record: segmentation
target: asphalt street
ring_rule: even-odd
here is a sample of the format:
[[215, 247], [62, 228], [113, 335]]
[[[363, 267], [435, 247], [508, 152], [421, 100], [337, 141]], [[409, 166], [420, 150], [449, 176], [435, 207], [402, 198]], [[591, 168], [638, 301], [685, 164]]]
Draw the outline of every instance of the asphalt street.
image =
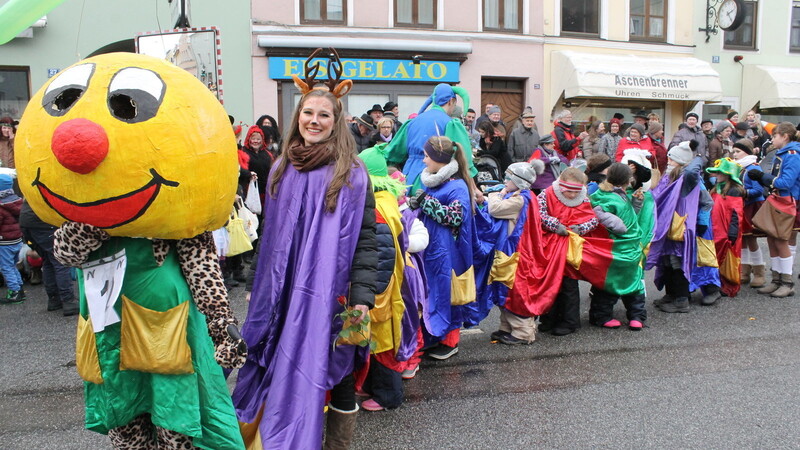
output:
[[[784, 299], [766, 298], [745, 287], [737, 298], [723, 298], [716, 306], [700, 307], [695, 300], [689, 314], [665, 314], [650, 305], [661, 294], [648, 292], [648, 327], [639, 332], [601, 329], [587, 324], [587, 285], [581, 283], [583, 328], [569, 336], [557, 337], [542, 333], [531, 346], [508, 346], [490, 343], [488, 335], [499, 326], [496, 310], [478, 329], [464, 330], [459, 354], [446, 361], [426, 360], [416, 378], [405, 382], [406, 403], [395, 411], [360, 412], [354, 449], [505, 449], [540, 447], [559, 448], [798, 448], [800, 440], [800, 296]], [[46, 297], [41, 286], [27, 287], [29, 300], [23, 305], [2, 305], [0, 314], [0, 449], [111, 449], [107, 437], [83, 429], [82, 383], [74, 368], [75, 320], [46, 310]], [[242, 288], [232, 290], [232, 304], [242, 321], [247, 311]], [[617, 305], [616, 318], [625, 319], [622, 304]]]

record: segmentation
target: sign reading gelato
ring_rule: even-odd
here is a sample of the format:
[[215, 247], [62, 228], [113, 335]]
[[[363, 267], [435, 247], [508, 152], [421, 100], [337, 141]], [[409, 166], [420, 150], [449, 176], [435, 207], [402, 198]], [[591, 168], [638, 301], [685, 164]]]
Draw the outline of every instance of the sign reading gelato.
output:
[[[427, 61], [423, 60], [416, 64], [411, 60], [365, 59], [350, 58], [352, 59], [342, 59], [342, 79], [384, 81], [421, 82], [459, 82], [459, 74], [460, 64], [455, 61]], [[292, 74], [303, 78], [305, 58], [269, 57], [269, 77], [276, 80], [291, 79]], [[319, 73], [316, 79], [327, 79], [327, 58], [313, 59], [311, 64], [319, 62]]]

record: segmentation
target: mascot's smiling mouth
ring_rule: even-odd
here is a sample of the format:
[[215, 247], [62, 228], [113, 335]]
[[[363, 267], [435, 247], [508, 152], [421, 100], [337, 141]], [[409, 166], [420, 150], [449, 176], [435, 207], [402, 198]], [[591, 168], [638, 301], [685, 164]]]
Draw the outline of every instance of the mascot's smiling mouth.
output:
[[141, 188], [122, 195], [84, 203], [75, 202], [53, 192], [43, 183], [39, 181], [41, 169], [39, 168], [32, 186], [37, 187], [45, 202], [66, 220], [85, 223], [101, 228], [115, 228], [129, 223], [143, 215], [156, 198], [162, 185], [177, 187], [179, 183], [165, 179], [157, 173], [155, 169], [150, 169], [153, 178]]

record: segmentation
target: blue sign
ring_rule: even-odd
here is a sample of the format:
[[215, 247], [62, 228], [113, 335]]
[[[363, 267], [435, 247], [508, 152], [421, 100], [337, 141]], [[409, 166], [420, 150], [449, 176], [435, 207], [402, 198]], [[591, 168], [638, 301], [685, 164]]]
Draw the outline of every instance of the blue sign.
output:
[[[367, 59], [342, 59], [342, 78], [356, 80], [418, 82], [459, 82], [460, 63], [455, 61], [427, 61], [423, 60], [416, 64], [411, 60]], [[305, 58], [275, 57], [269, 57], [269, 77], [278, 80], [291, 79], [293, 74], [303, 79]], [[318, 62], [320, 69], [316, 79], [327, 79], [327, 67], [328, 59], [324, 58], [313, 59], [311, 64]]]
[[57, 74], [60, 70], [61, 69], [55, 68], [47, 68], [48, 78], [51, 78]]

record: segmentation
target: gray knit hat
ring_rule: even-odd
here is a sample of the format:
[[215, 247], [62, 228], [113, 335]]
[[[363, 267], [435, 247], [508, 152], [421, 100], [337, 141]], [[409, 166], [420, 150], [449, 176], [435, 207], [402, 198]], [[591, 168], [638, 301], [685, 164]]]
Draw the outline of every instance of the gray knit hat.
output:
[[685, 165], [689, 164], [692, 160], [694, 156], [692, 149], [690, 145], [690, 141], [684, 141], [679, 144], [673, 147], [669, 150], [667, 155], [669, 159], [670, 159], [681, 165]]
[[720, 121], [716, 126], [715, 130], [715, 134], [719, 134], [723, 132], [724, 132], [725, 129], [729, 128], [733, 128], [733, 126], [730, 122], [726, 121]]
[[535, 159], [529, 163], [527, 162], [520, 162], [509, 165], [506, 172], [509, 173], [512, 181], [520, 190], [530, 189], [531, 186], [535, 181], [538, 175], [544, 171], [544, 162], [538, 159]]
[[501, 108], [498, 106], [496, 105], [488, 109], [488, 114], [501, 113]]
[[645, 135], [645, 129], [643, 125], [636, 123], [635, 123], [631, 125], [629, 129], [634, 129], [638, 131], [640, 135], [640, 137], [644, 137]]

